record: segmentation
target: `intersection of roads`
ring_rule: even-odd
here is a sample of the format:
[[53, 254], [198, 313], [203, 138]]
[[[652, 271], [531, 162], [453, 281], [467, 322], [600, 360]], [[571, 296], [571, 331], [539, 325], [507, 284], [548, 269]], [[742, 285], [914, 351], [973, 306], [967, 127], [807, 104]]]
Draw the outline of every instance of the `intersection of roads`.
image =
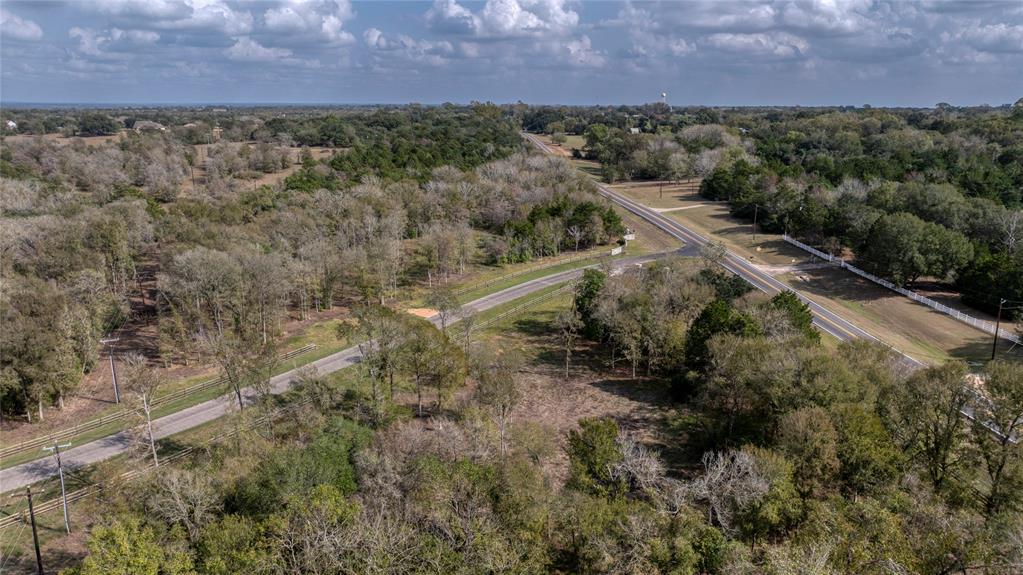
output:
[[[818, 328], [842, 341], [857, 339], [880, 340], [839, 315], [819, 305], [738, 255], [728, 251], [720, 265], [769, 295], [791, 290], [809, 305]], [[233, 409], [235, 400], [231, 393], [160, 418], [152, 422], [156, 439], [162, 439], [220, 418]], [[596, 183], [599, 194], [684, 243], [683, 253], [689, 254], [710, 241], [675, 220], [619, 194], [603, 184]], [[70, 469], [97, 463], [129, 450], [132, 440], [128, 431], [124, 431], [74, 447], [62, 453], [64, 465]], [[528, 281], [468, 303], [465, 307], [478, 311], [483, 311], [515, 300], [541, 289], [575, 279], [583, 272], [581, 268], [558, 273]], [[57, 473], [56, 465], [49, 457], [0, 470], [0, 492], [9, 492], [51, 477]], [[358, 362], [359, 352], [357, 347], [351, 347], [311, 363], [319, 374], [329, 374]], [[273, 377], [270, 382], [274, 393], [282, 393], [290, 388], [300, 372], [296, 369]], [[624, 268], [652, 260], [658, 256], [641, 256], [614, 260], [614, 267]], [[522, 134], [526, 139], [545, 153], [553, 153], [547, 145], [533, 134]], [[899, 352], [910, 367], [921, 367], [923, 363]], [[244, 399], [251, 403], [255, 397], [254, 390], [245, 390]]]

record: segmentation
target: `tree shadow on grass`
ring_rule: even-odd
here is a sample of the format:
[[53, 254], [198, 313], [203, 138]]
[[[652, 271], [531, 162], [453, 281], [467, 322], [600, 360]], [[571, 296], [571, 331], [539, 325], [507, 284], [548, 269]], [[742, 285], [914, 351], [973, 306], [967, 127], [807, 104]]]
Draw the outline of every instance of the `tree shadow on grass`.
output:
[[513, 325], [515, 331], [533, 337], [539, 337], [551, 334], [552, 324], [546, 320], [527, 317], [515, 321]]
[[[991, 360], [991, 356], [994, 339], [993, 335], [988, 334], [969, 341], [956, 348], [949, 350], [949, 354], [953, 357], [967, 362], [972, 369], [982, 369], [984, 365]], [[1023, 346], [1014, 344], [1000, 337], [995, 352], [995, 357], [1000, 360], [1023, 362]]]

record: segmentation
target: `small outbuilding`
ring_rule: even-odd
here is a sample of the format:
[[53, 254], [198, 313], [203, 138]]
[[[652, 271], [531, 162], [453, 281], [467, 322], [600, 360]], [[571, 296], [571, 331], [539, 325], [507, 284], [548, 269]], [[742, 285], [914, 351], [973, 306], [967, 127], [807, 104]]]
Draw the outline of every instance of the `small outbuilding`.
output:
[[133, 128], [135, 132], [156, 131], [165, 131], [166, 127], [157, 122], [146, 120], [139, 120], [134, 123]]

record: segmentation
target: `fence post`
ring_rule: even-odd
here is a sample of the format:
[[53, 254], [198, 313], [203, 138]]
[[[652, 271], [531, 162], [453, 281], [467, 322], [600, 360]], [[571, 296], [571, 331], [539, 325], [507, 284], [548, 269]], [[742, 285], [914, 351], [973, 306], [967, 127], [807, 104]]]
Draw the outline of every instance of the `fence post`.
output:
[[[972, 326], [989, 334], [994, 334], [995, 330], [988, 322], [966, 314], [959, 310], [951, 308], [932, 299], [902, 287], [897, 286], [890, 282], [860, 269], [840, 259], [840, 266], [864, 278], [931, 308], [952, 318]], [[812, 254], [833, 261], [832, 257], [787, 235], [782, 236], [784, 241]], [[1023, 344], [1020, 338], [1013, 334], [1004, 332], [1000, 332], [998, 336], [1018, 344]]]

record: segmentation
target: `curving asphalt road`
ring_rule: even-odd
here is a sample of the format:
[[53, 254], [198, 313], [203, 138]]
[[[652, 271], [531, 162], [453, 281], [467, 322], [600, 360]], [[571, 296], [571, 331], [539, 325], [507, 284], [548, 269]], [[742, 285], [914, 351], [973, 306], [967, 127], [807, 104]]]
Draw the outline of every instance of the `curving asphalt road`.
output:
[[[235, 407], [236, 399], [232, 392], [213, 399], [157, 419], [153, 423], [154, 436], [159, 440], [220, 418]], [[525, 282], [467, 303], [464, 307], [480, 312], [515, 300], [541, 289], [575, 279], [588, 267], [595, 267], [600, 264], [560, 272]], [[120, 432], [61, 452], [61, 457], [66, 469], [73, 469], [102, 461], [122, 453], [129, 449], [130, 441], [128, 432]], [[50, 456], [30, 462], [0, 470], [0, 493], [22, 488], [57, 474], [56, 465]], [[301, 368], [271, 378], [272, 393], [282, 393], [290, 388], [300, 369], [307, 369], [310, 364], [321, 374], [332, 373], [350, 366], [357, 362], [359, 355], [357, 347], [351, 347], [313, 362]], [[611, 260], [611, 265], [617, 269], [641, 264], [659, 258], [659, 254]], [[255, 399], [255, 391], [246, 388], [242, 393], [246, 403], [251, 404]], [[438, 323], [437, 317], [432, 317], [431, 321]]]
[[[792, 291], [808, 305], [814, 317], [814, 325], [842, 341], [857, 339], [865, 339], [891, 346], [837, 314], [821, 306], [791, 287], [758, 268], [750, 262], [728, 250], [725, 258], [721, 265], [764, 292], [772, 295], [784, 291]], [[647, 221], [675, 238], [685, 242], [688, 250], [698, 249], [702, 245], [707, 244], [709, 240], [675, 220], [617, 193], [602, 183], [595, 182], [601, 195]], [[523, 132], [524, 137], [541, 150], [550, 154], [554, 153], [547, 145], [534, 135]], [[906, 364], [911, 367], [922, 367], [923, 363], [899, 351], [891, 348], [903, 357]]]
[[[796, 290], [761, 270], [745, 259], [728, 250], [721, 265], [769, 295], [791, 290], [810, 307], [816, 326], [844, 342], [858, 338], [885, 343], [837, 314], [817, 304]], [[691, 255], [709, 240], [675, 220], [615, 192], [601, 183], [596, 183], [600, 194], [684, 243], [681, 253]], [[161, 439], [220, 418], [233, 407], [235, 400], [231, 393], [163, 417], [153, 422], [154, 436]], [[577, 278], [585, 268], [578, 268], [525, 282], [468, 303], [464, 307], [481, 311], [515, 300], [538, 290]], [[96, 463], [128, 450], [129, 440], [125, 431], [68, 450], [61, 455], [66, 467], [73, 468]], [[51, 457], [0, 470], [0, 493], [20, 488], [55, 475], [57, 471]], [[352, 347], [311, 363], [322, 374], [332, 373], [356, 363], [359, 353], [356, 347]], [[288, 390], [298, 373], [296, 369], [272, 378], [271, 384], [274, 394]], [[658, 254], [613, 260], [613, 265], [619, 269], [657, 259]], [[526, 139], [546, 153], [553, 153], [547, 145], [531, 134], [522, 134]], [[921, 367], [921, 362], [896, 350], [910, 367]], [[246, 390], [243, 394], [245, 401], [252, 403], [256, 395], [252, 390]]]

